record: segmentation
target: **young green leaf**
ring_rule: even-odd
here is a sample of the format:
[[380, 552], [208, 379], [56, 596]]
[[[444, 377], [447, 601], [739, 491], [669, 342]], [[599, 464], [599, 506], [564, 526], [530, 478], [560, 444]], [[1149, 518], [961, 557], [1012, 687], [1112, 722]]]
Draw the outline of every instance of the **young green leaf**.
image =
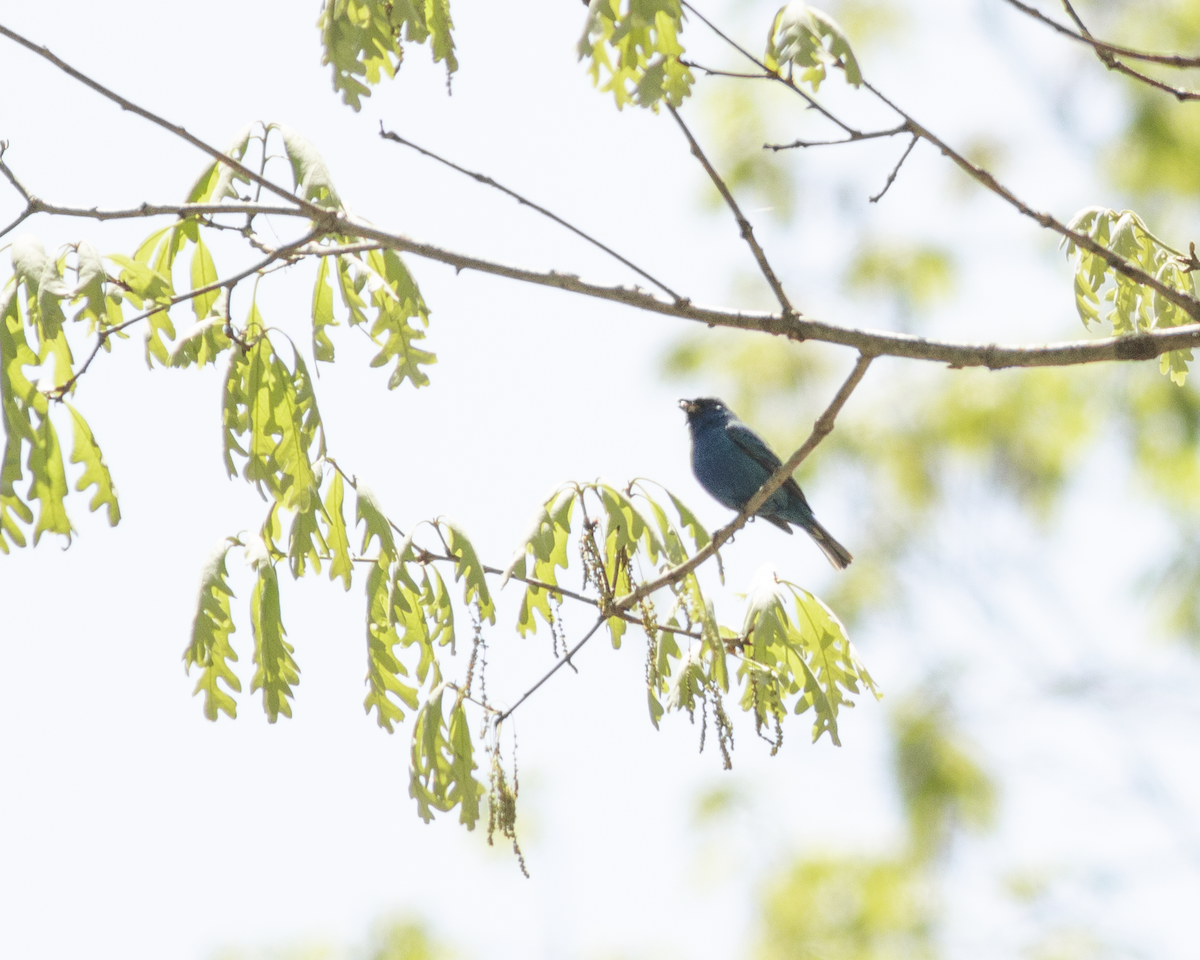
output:
[[368, 574], [367, 587], [368, 606], [367, 629], [368, 653], [367, 694], [363, 707], [368, 714], [374, 709], [378, 724], [390, 733], [394, 732], [393, 723], [401, 723], [406, 715], [394, 697], [415, 711], [418, 705], [416, 689], [399, 679], [409, 673], [402, 662], [396, 657], [394, 647], [400, 640], [392, 623], [391, 593], [387, 568], [373, 563]]
[[236, 718], [236, 702], [229, 692], [221, 687], [222, 682], [231, 692], [241, 692], [241, 684], [229, 664], [239, 660], [228, 639], [235, 629], [229, 604], [233, 593], [227, 582], [225, 558], [233, 540], [226, 538], [214, 549], [204, 566], [191, 641], [183, 656], [186, 673], [195, 665], [201, 669], [193, 695], [204, 692], [204, 715], [211, 721], [216, 721], [222, 711], [232, 718]]
[[455, 700], [448, 723], [443, 714], [443, 698], [447, 684], [440, 684], [418, 711], [412, 744], [410, 767], [410, 794], [417, 802], [419, 815], [427, 822], [433, 819], [433, 810], [448, 812], [460, 806], [459, 821], [472, 830], [479, 816], [479, 805], [486, 788], [472, 775], [477, 766], [474, 760], [470, 729], [461, 698]]
[[15, 494], [0, 494], [0, 553], [9, 554], [9, 540], [14, 545], [22, 548], [26, 546], [26, 540], [23, 532], [18, 524], [18, 520], [27, 525], [33, 522], [33, 511]]
[[40, 505], [33, 538], [35, 546], [44, 532], [56, 533], [65, 536], [69, 541], [73, 532], [65, 507], [65, 499], [68, 489], [57, 433], [49, 416], [39, 414], [27, 463], [33, 480], [26, 498], [38, 500]]
[[316, 280], [314, 285], [312, 310], [313, 330], [312, 339], [314, 359], [318, 361], [333, 362], [335, 354], [334, 347], [325, 328], [338, 325], [333, 312], [333, 291], [329, 281], [329, 265], [330, 257], [320, 257]]
[[480, 619], [495, 624], [495, 608], [487, 586], [485, 572], [472, 544], [460, 527], [452, 521], [442, 520], [439, 525], [446, 529], [448, 549], [455, 560], [455, 581], [464, 580], [464, 601], [467, 605], [476, 604]]
[[340, 208], [341, 203], [326, 164], [312, 143], [292, 128], [283, 124], [270, 124], [266, 130], [277, 129], [284, 140], [286, 154], [292, 166], [295, 190], [300, 197], [318, 205], [335, 209]]
[[[236, 475], [235, 454], [245, 458], [241, 475], [286, 508], [308, 513], [320, 483], [314, 462], [326, 455], [323, 429], [307, 368], [299, 354], [294, 352], [294, 370], [288, 369], [263, 332], [248, 350], [233, 351], [226, 377], [223, 406], [226, 469], [230, 476]], [[245, 448], [237, 440], [245, 437]]]
[[[368, 251], [363, 259], [348, 254], [342, 258], [364, 281], [376, 313], [370, 332], [371, 337], [382, 349], [371, 361], [371, 367], [383, 366], [394, 359], [396, 364], [388, 380], [388, 389], [396, 389], [406, 378], [416, 387], [428, 385], [429, 379], [421, 367], [436, 364], [436, 355], [415, 346], [415, 342], [424, 338], [429, 312], [416, 284], [404, 263], [394, 250]], [[410, 325], [409, 320], [416, 320], [419, 326]]]
[[837, 66], [843, 69], [848, 83], [857, 86], [862, 84], [862, 74], [844, 31], [833, 18], [799, 0], [793, 0], [777, 12], [768, 35], [767, 48], [764, 61], [768, 68], [777, 72], [785, 65], [801, 69], [800, 81], [810, 84], [814, 93], [825, 78], [827, 67]]
[[361, 551], [364, 555], [368, 553], [372, 540], [378, 540], [380, 559], [389, 563], [394, 562], [397, 558], [397, 552], [391, 526], [376, 496], [363, 481], [357, 481], [356, 523], [363, 523], [365, 527]]
[[345, 590], [350, 590], [352, 575], [353, 563], [350, 557], [348, 535], [345, 523], [343, 510], [344, 488], [341, 474], [334, 471], [319, 519], [323, 521], [326, 527], [324, 537], [328, 548], [331, 561], [329, 577], [331, 581], [341, 576]]
[[327, 0], [318, 22], [324, 48], [322, 63], [333, 65], [333, 90], [342, 92], [343, 101], [357, 111], [361, 108], [361, 98], [370, 96], [370, 86], [378, 84], [382, 75], [393, 78], [403, 58], [402, 36], [410, 42], [423, 43], [429, 39], [434, 62], [446, 62], [448, 78], [457, 68], [448, 0], [406, 0], [396, 3], [385, 0]]
[[[605, 92], [612, 92], [619, 110], [628, 103], [657, 110], [661, 100], [677, 108], [690, 93], [695, 78], [679, 59], [685, 51], [678, 39], [682, 28], [683, 12], [680, 0], [592, 0], [588, 7], [587, 21], [578, 48], [579, 59], [590, 58], [589, 72], [595, 85]], [[602, 86], [602, 74], [608, 78]]]
[[[214, 162], [200, 177], [188, 195], [188, 203], [218, 203], [227, 196], [237, 199], [237, 193], [233, 186], [234, 181], [249, 184], [249, 179], [226, 163]], [[242, 161], [257, 124], [253, 123], [246, 125], [239, 133], [225, 154], [233, 160]]]
[[290, 701], [294, 697], [292, 686], [299, 683], [299, 670], [292, 656], [294, 649], [285, 639], [286, 633], [281, 620], [278, 580], [274, 566], [268, 562], [259, 562], [258, 575], [251, 597], [251, 620], [255, 644], [254, 659], [256, 667], [251, 686], [251, 693], [262, 688], [264, 709], [270, 723], [275, 723], [281, 714], [290, 718], [292, 714]]
[[71, 462], [85, 465], [85, 469], [76, 484], [76, 490], [81, 492], [94, 484], [96, 491], [88, 508], [93, 512], [106, 505], [110, 526], [116, 526], [120, 519], [120, 513], [116, 489], [99, 447], [86, 421], [80, 413], [69, 404], [65, 404], [72, 415], [74, 430], [74, 443]]

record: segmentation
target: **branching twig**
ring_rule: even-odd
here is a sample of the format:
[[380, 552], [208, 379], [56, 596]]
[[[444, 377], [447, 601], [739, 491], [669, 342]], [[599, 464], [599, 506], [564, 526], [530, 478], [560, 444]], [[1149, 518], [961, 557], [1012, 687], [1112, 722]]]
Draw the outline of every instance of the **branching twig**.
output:
[[[1017, 208], [1020, 212], [1101, 258], [1111, 267], [1139, 283], [1152, 289], [1165, 299], [1179, 307], [1195, 320], [1200, 321], [1200, 299], [1170, 287], [1125, 258], [1104, 247], [1090, 237], [1072, 230], [1049, 214], [1035, 211], [999, 183], [990, 172], [969, 161], [900, 108], [875, 87], [864, 79], [861, 84], [900, 116], [911, 133], [930, 142], [978, 182]], [[818, 106], [813, 98], [788, 78], [768, 70], [765, 64], [721, 31], [684, 0], [684, 4], [718, 35], [744, 56], [814, 106]], [[818, 109], [854, 139], [854, 130], [823, 108]]]
[[608, 254], [643, 277], [678, 302], [684, 298], [651, 275], [606, 245], [550, 211], [497, 182], [487, 175], [468, 170], [404, 138], [393, 132], [384, 130], [381, 121], [380, 126], [380, 136], [410, 148], [434, 160], [483, 184], [494, 188], [547, 217]]
[[1200, 93], [1175, 87], [1132, 68], [1117, 59], [1113, 52], [1104, 45], [1097, 45], [1087, 28], [1072, 6], [1070, 0], [1062, 0], [1065, 10], [1079, 29], [1083, 39], [1092, 45], [1097, 56], [1108, 69], [1117, 71], [1160, 90], [1171, 94], [1181, 101], [1200, 99]]
[[1178, 68], [1191, 68], [1200, 67], [1200, 57], [1188, 57], [1175, 54], [1159, 54], [1137, 50], [1098, 40], [1090, 34], [1070, 9], [1069, 12], [1082, 32], [1078, 33], [1048, 17], [1035, 8], [1016, 0], [1005, 0], [1012, 6], [1033, 18], [1045, 24], [1061, 34], [1079, 42], [1089, 45], [1098, 52], [1103, 51], [1113, 55]]
[[880, 138], [893, 137], [910, 131], [908, 123], [903, 123], [892, 129], [862, 133], [855, 130], [845, 138], [834, 140], [804, 141], [798, 139], [789, 144], [764, 144], [762, 149], [769, 149], [776, 152], [798, 148], [839, 145]]
[[889, 175], [882, 190], [877, 194], [869, 198], [869, 202], [876, 203], [884, 196], [897, 177], [900, 169], [920, 138], [914, 134], [908, 146], [895, 166]]
[[134, 113], [176, 135], [247, 178], [274, 193], [299, 205], [310, 218], [321, 221], [336, 217], [335, 211], [313, 204], [265, 178], [223, 152], [196, 137], [181, 126], [172, 123], [122, 97], [74, 68], [54, 55], [44, 46], [39, 47], [31, 41], [0, 24], [0, 34], [10, 39], [51, 63], [76, 80], [114, 102], [124, 110]]
[[109, 338], [151, 316], [168, 310], [172, 307], [206, 293], [223, 288], [231, 288], [242, 280], [265, 269], [278, 260], [289, 258], [301, 247], [309, 242], [320, 233], [315, 231], [292, 243], [282, 246], [261, 262], [234, 275], [191, 290], [172, 298], [168, 304], [158, 304], [153, 308], [118, 324], [100, 329], [97, 333], [97, 342], [84, 362], [67, 381], [55, 388], [50, 395], [60, 401], [88, 369]]
[[766, 65], [722, 31], [686, 0], [682, 0], [682, 6], [690, 11], [720, 38], [760, 68], [766, 78], [779, 82], [790, 88], [804, 99], [814, 109], [852, 137], [857, 133], [861, 138], [862, 133], [849, 126], [827, 109], [814, 98], [794, 84], [791, 80], [768, 69]]
[[709, 161], [691, 132], [674, 107], [668, 104], [667, 108], [689, 142], [692, 153], [701, 164], [734, 215], [740, 229], [741, 235], [750, 248], [764, 276], [782, 307], [785, 317], [796, 315], [797, 311], [792, 306], [781, 284], [770, 265], [762, 248], [754, 236], [752, 226], [743, 214], [727, 185]]
[[496, 721], [497, 726], [510, 716], [521, 704], [547, 681], [563, 666], [570, 663], [572, 658], [597, 631], [607, 618], [602, 614], [581, 640], [566, 653], [564, 657], [560, 660], [516, 701], [512, 706], [499, 715]]

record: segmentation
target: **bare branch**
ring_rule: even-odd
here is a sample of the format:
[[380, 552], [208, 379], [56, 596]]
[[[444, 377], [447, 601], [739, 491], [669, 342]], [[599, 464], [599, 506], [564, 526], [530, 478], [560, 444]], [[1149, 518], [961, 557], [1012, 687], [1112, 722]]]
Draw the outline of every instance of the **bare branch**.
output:
[[614, 601], [613, 608], [624, 611], [656, 591], [679, 581], [716, 553], [724, 543], [730, 540], [784, 483], [815, 448], [832, 431], [836, 417], [862, 379], [873, 358], [869, 353], [861, 353], [853, 370], [828, 406], [816, 421], [808, 438], [765, 482], [733, 521], [715, 533], [708, 544], [685, 562], [642, 584], [629, 594]]
[[571, 663], [571, 659], [596, 632], [605, 621], [606, 617], [601, 615], [581, 640], [540, 679], [531, 687], [510, 707], [498, 716], [496, 721], [497, 725], [508, 717], [530, 696], [554, 675], [563, 666]]
[[53, 54], [44, 46], [39, 47], [31, 41], [0, 24], [0, 34], [10, 39], [51, 63], [70, 76], [117, 104], [124, 110], [134, 113], [167, 130], [254, 182], [274, 193], [297, 204], [314, 220], [323, 221], [335, 215], [334, 211], [311, 203], [297, 196], [291, 191], [272, 182], [221, 151], [191, 134], [183, 127], [172, 123], [122, 97], [74, 68]]
[[1052, 28], [1059, 33], [1079, 42], [1089, 45], [1098, 52], [1103, 51], [1113, 55], [1178, 68], [1191, 68], [1200, 67], [1200, 57], [1188, 57], [1175, 54], [1160, 54], [1136, 50], [1098, 40], [1089, 33], [1074, 13], [1073, 9], [1067, 10], [1082, 32], [1078, 33], [1048, 17], [1035, 8], [1017, 0], [1005, 0], [1011, 5], [1022, 12]]
[[1062, 0], [1064, 8], [1079, 29], [1083, 39], [1087, 42], [1091, 43], [1098, 58], [1109, 70], [1114, 70], [1153, 87], [1172, 94], [1181, 102], [1200, 98], [1200, 94], [1173, 86], [1136, 70], [1116, 59], [1114, 53], [1103, 45], [1097, 45], [1087, 28], [1072, 6], [1070, 0]]
[[569, 230], [614, 258], [640, 275], [677, 301], [683, 300], [681, 296], [644, 270], [601, 242], [550, 211], [497, 182], [489, 176], [466, 169], [390, 131], [385, 131], [380, 123], [380, 136], [410, 148], [425, 156], [430, 158], [485, 185], [490, 186], [509, 196]]
[[[968, 160], [914, 119], [864, 79], [861, 84], [904, 119], [906, 128], [914, 135], [926, 139], [982, 185], [1004, 199], [1045, 228], [1051, 229], [1104, 260], [1111, 267], [1139, 283], [1152, 289], [1165, 299], [1179, 307], [1195, 320], [1200, 321], [1200, 300], [1169, 286], [1131, 262], [1104, 247], [1087, 236], [1071, 230], [1051, 215], [1035, 211], [1000, 184], [990, 172]], [[684, 5], [694, 13], [718, 35], [744, 56], [819, 110], [855, 139], [855, 131], [834, 116], [788, 78], [768, 70], [764, 64], [707, 20], [690, 4], [683, 0]]]
[[911, 141], [887, 179], [885, 185], [879, 193], [869, 198], [869, 202], [873, 203], [877, 203], [886, 193], [895, 180], [903, 164], [919, 140], [919, 136], [913, 135]]
[[690, 144], [692, 153], [701, 164], [733, 213], [741, 231], [741, 235], [750, 248], [764, 276], [782, 307], [785, 316], [797, 315], [797, 311], [792, 306], [781, 284], [770, 265], [762, 248], [754, 236], [752, 226], [743, 214], [727, 185], [709, 161], [691, 132], [674, 107], [667, 103], [667, 108], [683, 132]]
[[905, 120], [914, 134], [927, 140], [975, 180], [1045, 228], [1050, 229], [1104, 260], [1108, 265], [1144, 286], [1149, 287], [1165, 299], [1178, 306], [1193, 319], [1200, 321], [1200, 299], [1169, 286], [1137, 265], [1085, 235], [1069, 228], [1050, 214], [1036, 211], [998, 182], [992, 174], [980, 166], [973, 163], [915, 120], [864, 78], [862, 85]]
[[902, 123], [896, 127], [886, 130], [863, 133], [855, 131], [845, 138], [834, 140], [806, 141], [798, 139], [789, 144], [764, 144], [762, 149], [769, 149], [776, 152], [798, 148], [839, 145], [880, 138], [893, 137], [907, 132], [911, 132], [907, 123]]
[[929, 339], [906, 334], [843, 327], [801, 317], [745, 311], [730, 311], [698, 306], [688, 301], [669, 303], [637, 289], [593, 285], [572, 274], [530, 271], [456, 253], [348, 221], [340, 229], [373, 240], [380, 245], [453, 266], [457, 270], [471, 270], [623, 304], [641, 310], [717, 326], [765, 332], [798, 341], [815, 340], [850, 347], [875, 356], [890, 356], [946, 363], [952, 367], [985, 367], [992, 369], [1019, 367], [1067, 366], [1094, 362], [1149, 360], [1169, 351], [1200, 346], [1200, 323], [1115, 337], [1032, 345], [977, 344]]

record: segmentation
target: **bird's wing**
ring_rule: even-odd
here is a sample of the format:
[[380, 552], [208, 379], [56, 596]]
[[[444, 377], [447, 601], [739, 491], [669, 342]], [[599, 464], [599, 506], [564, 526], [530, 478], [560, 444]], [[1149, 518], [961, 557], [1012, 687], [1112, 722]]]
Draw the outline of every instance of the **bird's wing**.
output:
[[[761, 437], [745, 424], [737, 420], [732, 420], [725, 427], [728, 436], [747, 454], [770, 474], [775, 472], [783, 463], [780, 459]], [[789, 477], [781, 487], [796, 497], [807, 507], [807, 501], [794, 478]]]

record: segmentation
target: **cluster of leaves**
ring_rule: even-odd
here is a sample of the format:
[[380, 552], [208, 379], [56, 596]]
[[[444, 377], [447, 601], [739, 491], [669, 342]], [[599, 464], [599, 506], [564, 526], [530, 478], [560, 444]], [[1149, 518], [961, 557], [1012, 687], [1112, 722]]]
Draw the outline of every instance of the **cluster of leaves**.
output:
[[769, 30], [764, 63], [771, 71], [780, 72], [786, 67], [789, 76], [799, 69], [799, 82], [808, 84], [815, 94], [826, 77], [828, 67], [836, 67], [843, 70], [848, 83], [857, 86], [862, 83], [861, 70], [844, 31], [831, 16], [799, 0], [793, 0], [777, 12]]
[[619, 109], [628, 104], [657, 109], [662, 100], [676, 109], [690, 93], [695, 78], [680, 59], [685, 51], [679, 41], [683, 18], [681, 0], [590, 0], [586, 25], [578, 47], [580, 59], [590, 58], [589, 74], [602, 92], [611, 92]]
[[[1117, 335], [1139, 333], [1189, 324], [1194, 321], [1180, 306], [1111, 267], [1103, 258], [1068, 240], [1065, 244], [1068, 256], [1076, 260], [1074, 287], [1077, 310], [1085, 325], [1104, 320], [1108, 321]], [[1101, 207], [1089, 207], [1077, 214], [1070, 224], [1072, 230], [1086, 235], [1101, 245], [1140, 267], [1166, 286], [1194, 297], [1196, 293], [1191, 259], [1168, 245], [1151, 233], [1138, 215], [1131, 210], [1119, 211]], [[1159, 368], [1180, 386], [1184, 383], [1192, 356], [1191, 350], [1175, 350], [1162, 355]], [[1103, 318], [1100, 314], [1101, 298], [1111, 304]]]
[[[679, 578], [665, 590], [671, 605], [665, 617], [659, 617], [654, 596], [645, 597], [634, 607], [631, 600], [649, 576], [677, 568], [691, 557], [687, 542], [700, 551], [710, 539], [689, 509], [667, 490], [664, 498], [652, 495], [645, 482], [635, 480], [624, 491], [602, 482], [566, 486], [544, 503], [505, 575], [527, 580], [517, 629], [523, 634], [536, 630], [537, 614], [548, 624], [555, 622], [546, 596], [557, 583], [557, 569], [566, 567], [573, 508], [578, 504], [582, 518], [579, 543], [586, 581], [594, 590], [614, 648], [619, 646], [630, 622], [638, 623], [646, 634], [648, 703], [652, 722], [657, 726], [666, 710], [686, 710], [693, 718], [697, 707], [713, 707], [719, 742], [727, 763], [733, 728], [724, 710], [723, 695], [730, 691], [729, 655], [741, 661], [738, 676], [744, 685], [741, 706], [754, 715], [756, 727], [779, 726], [789, 707], [798, 714], [814, 708], [813, 741], [826, 732], [838, 744], [837, 713], [861, 683], [878, 693], [859, 661], [840, 621], [817, 598], [796, 586], [776, 581], [753, 594], [742, 631], [719, 626], [712, 605], [693, 571]], [[796, 617], [789, 616], [775, 590], [792, 590], [796, 603]], [[594, 521], [586, 505], [592, 500]]]
[[429, 41], [434, 62], [446, 62], [447, 84], [458, 66], [452, 33], [453, 29], [448, 0], [327, 0], [318, 20], [324, 51], [322, 63], [332, 65], [333, 88], [342, 95], [344, 102], [356, 111], [361, 110], [361, 98], [370, 96], [370, 87], [379, 83], [383, 76], [393, 78], [403, 59], [403, 41], [421, 44]]
[[[71, 462], [84, 466], [75, 488], [79, 491], [95, 488], [89, 507], [94, 512], [105, 506], [111, 526], [121, 519], [117, 491], [99, 446], [84, 416], [62, 398], [73, 389], [73, 359], [65, 328], [68, 323], [81, 323], [93, 330], [119, 325], [122, 299], [141, 307], [148, 292], [135, 275], [121, 286], [108, 281], [100, 255], [88, 244], [80, 243], [52, 259], [37, 238], [25, 234], [14, 241], [11, 252], [13, 275], [0, 290], [0, 404], [5, 442], [0, 471], [0, 551], [8, 553], [10, 545], [26, 546], [25, 528], [33, 524], [32, 534], [35, 545], [44, 532], [70, 537], [73, 530], [66, 508], [68, 483], [57, 430], [51, 412], [52, 400], [60, 400], [70, 415], [74, 438]], [[24, 494], [16, 487], [29, 476], [30, 484]], [[36, 525], [31, 502], [38, 501]], [[65, 308], [79, 305], [70, 318]], [[41, 366], [41, 376], [26, 370]]]

